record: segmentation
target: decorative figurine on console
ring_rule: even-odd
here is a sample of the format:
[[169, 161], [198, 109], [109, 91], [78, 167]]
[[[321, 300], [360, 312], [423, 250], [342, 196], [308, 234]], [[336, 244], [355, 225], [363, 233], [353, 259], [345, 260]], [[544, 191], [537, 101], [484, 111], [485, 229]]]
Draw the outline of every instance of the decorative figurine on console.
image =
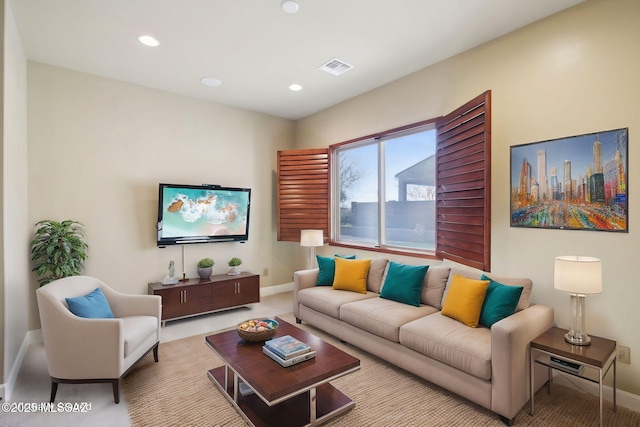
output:
[[164, 285], [173, 285], [178, 283], [178, 281], [175, 277], [175, 264], [173, 260], [170, 260], [167, 276], [164, 277], [162, 281], [163, 286]]

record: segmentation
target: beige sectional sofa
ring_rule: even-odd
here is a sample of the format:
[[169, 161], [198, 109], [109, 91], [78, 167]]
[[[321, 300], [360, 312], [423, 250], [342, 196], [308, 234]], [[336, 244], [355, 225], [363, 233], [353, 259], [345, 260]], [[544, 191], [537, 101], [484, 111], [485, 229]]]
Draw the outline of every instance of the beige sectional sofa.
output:
[[[519, 285], [524, 287], [515, 313], [493, 324], [490, 328], [482, 326], [470, 327], [441, 313], [451, 279], [455, 274], [474, 279], [480, 279], [484, 272], [443, 264], [429, 267], [422, 283], [419, 307], [380, 297], [381, 288], [384, 284], [388, 263], [386, 259], [372, 259], [366, 279], [366, 293], [335, 289], [331, 286], [317, 286], [319, 269], [297, 271], [294, 275], [294, 314], [298, 322], [306, 322], [407, 371], [445, 388], [498, 414], [505, 423], [512, 425], [514, 417], [529, 399], [529, 342], [553, 325], [554, 315], [552, 308], [540, 305], [530, 305], [529, 301], [532, 285], [529, 279], [512, 279], [487, 276], [505, 285]], [[544, 369], [535, 374], [536, 390], [546, 381]]]

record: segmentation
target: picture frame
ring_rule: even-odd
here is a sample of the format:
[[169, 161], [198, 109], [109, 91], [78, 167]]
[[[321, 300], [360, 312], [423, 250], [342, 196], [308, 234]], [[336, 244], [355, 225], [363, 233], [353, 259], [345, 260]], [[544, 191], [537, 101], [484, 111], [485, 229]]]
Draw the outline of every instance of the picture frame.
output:
[[628, 232], [628, 128], [616, 129], [518, 145], [510, 146], [510, 226], [514, 227], [621, 232]]

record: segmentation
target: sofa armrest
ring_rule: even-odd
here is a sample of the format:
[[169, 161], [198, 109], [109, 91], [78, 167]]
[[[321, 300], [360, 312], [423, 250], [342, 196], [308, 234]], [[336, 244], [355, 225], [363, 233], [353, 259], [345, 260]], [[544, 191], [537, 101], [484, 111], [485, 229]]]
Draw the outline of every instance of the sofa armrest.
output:
[[512, 420], [518, 412], [529, 399], [529, 378], [530, 342], [538, 336], [553, 326], [554, 318], [554, 313], [551, 307], [540, 305], [533, 305], [528, 308], [518, 312], [494, 324], [491, 329], [492, 359], [492, 411]]
[[318, 280], [319, 268], [314, 268], [316, 269], [301, 270], [294, 272], [294, 280], [293, 284], [294, 295], [293, 293], [294, 301], [294, 316], [299, 319], [299, 313], [298, 292], [303, 289], [307, 288], [311, 288], [315, 286]]

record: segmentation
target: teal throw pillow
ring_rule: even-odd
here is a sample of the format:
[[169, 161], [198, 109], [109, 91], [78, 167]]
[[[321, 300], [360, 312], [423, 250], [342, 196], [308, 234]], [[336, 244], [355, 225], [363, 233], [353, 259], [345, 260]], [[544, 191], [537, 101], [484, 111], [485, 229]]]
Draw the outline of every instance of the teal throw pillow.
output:
[[78, 317], [89, 318], [115, 318], [106, 298], [100, 288], [96, 288], [95, 290], [85, 296], [73, 298], [65, 298], [70, 311]]
[[[319, 286], [332, 286], [333, 284], [335, 273], [335, 262], [334, 258], [326, 257], [317, 255], [316, 257], [319, 269], [318, 279], [316, 285]], [[340, 257], [346, 259], [354, 259], [357, 257], [355, 255], [349, 256], [336, 255], [334, 256]]]
[[508, 286], [497, 282], [483, 275], [481, 280], [491, 280], [486, 293], [480, 316], [479, 323], [490, 328], [495, 323], [513, 314], [517, 306], [523, 290], [523, 286]]
[[421, 301], [421, 290], [428, 266], [415, 266], [396, 263], [391, 261], [389, 265], [386, 277], [379, 297], [418, 307]]

